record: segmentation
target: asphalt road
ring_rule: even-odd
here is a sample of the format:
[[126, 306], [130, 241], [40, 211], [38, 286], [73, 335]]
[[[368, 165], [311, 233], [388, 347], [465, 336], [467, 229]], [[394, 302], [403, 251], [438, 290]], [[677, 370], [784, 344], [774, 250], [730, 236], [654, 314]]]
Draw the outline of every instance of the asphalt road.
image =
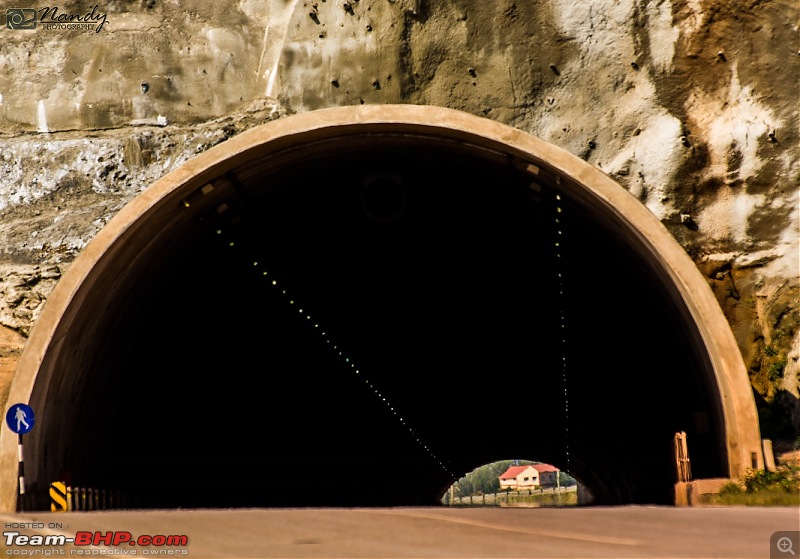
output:
[[[498, 508], [439, 508], [329, 509], [226, 509], [0, 514], [4, 526], [0, 557], [42, 557], [48, 548], [52, 556], [160, 556], [203, 558], [646, 558], [799, 558], [800, 508], [770, 508], [578, 507], [523, 509]], [[134, 540], [141, 536], [188, 536], [186, 546], [146, 546], [123, 543], [117, 546], [67, 545], [33, 546], [20, 544], [22, 540], [6, 534], [17, 531], [20, 535], [64, 535], [71, 538], [81, 533], [109, 532], [130, 533]], [[781, 552], [776, 546], [779, 531], [792, 531]], [[793, 546], [785, 550], [788, 540]]]

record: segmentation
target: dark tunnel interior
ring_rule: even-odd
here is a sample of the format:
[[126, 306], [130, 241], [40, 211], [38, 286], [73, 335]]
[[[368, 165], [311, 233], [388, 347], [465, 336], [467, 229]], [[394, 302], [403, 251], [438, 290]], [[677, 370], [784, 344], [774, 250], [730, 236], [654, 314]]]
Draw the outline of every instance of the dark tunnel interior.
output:
[[300, 161], [235, 183], [222, 211], [213, 207], [158, 249], [128, 285], [113, 320], [101, 325], [102, 349], [93, 360], [71, 450], [62, 459], [74, 485], [111, 488], [135, 495], [141, 506], [158, 508], [436, 505], [451, 483], [479, 465], [501, 459], [534, 458], [554, 464], [585, 483], [600, 504], [672, 503], [674, 478], [672, 439], [676, 431], [688, 432], [693, 472], [697, 477], [722, 475], [712, 390], [704, 383], [707, 357], [697, 350], [696, 334], [655, 267], [588, 207], [549, 184], [532, 185], [532, 178], [512, 164], [447, 147], [371, 141], [332, 153], [309, 154]]

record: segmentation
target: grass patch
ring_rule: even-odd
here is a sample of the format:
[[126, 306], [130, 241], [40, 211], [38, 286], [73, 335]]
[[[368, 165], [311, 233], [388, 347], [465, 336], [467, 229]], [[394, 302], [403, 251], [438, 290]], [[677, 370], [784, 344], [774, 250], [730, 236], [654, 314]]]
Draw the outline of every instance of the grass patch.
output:
[[730, 483], [723, 487], [718, 494], [701, 496], [700, 502], [704, 504], [735, 506], [800, 506], [800, 468], [781, 466], [776, 471], [758, 470], [751, 471], [741, 479], [739, 483]]
[[510, 495], [507, 501], [501, 500], [499, 504], [509, 506], [523, 506], [527, 505], [536, 506], [568, 506], [577, 505], [577, 491], [570, 491], [568, 492], [562, 492], [548, 493], [528, 495], [523, 492]]
[[769, 490], [751, 493], [743, 492], [737, 494], [733, 493], [710, 495], [704, 495], [700, 497], [703, 504], [728, 506], [800, 506], [800, 493], [795, 492], [794, 494], [778, 490]]

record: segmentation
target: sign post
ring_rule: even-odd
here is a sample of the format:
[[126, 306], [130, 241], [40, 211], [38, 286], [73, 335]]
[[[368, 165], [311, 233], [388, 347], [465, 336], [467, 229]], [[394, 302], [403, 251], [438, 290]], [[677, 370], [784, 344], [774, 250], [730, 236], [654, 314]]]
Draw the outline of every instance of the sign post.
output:
[[23, 496], [25, 493], [24, 470], [23, 441], [23, 435], [29, 432], [33, 429], [35, 417], [33, 410], [30, 406], [22, 403], [17, 403], [10, 407], [6, 415], [6, 422], [8, 426], [14, 433], [18, 434], [18, 470], [19, 506], [20, 510], [24, 510], [23, 501]]

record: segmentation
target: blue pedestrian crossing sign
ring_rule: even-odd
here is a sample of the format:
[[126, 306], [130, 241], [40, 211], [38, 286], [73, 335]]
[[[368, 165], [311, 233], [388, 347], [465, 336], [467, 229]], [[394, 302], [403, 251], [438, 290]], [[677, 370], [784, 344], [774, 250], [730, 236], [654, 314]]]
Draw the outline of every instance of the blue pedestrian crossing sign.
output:
[[8, 411], [6, 415], [6, 422], [10, 429], [15, 433], [22, 435], [31, 431], [34, 425], [34, 413], [31, 407], [22, 403], [16, 403]]

